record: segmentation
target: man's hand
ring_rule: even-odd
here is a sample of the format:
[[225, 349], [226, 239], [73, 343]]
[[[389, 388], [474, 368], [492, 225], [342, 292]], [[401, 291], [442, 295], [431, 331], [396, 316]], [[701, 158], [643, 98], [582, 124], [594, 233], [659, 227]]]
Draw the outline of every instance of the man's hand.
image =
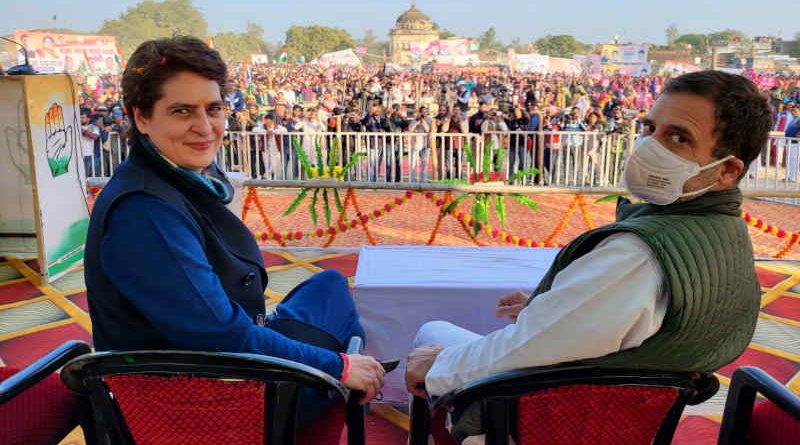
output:
[[427, 374], [432, 367], [438, 355], [444, 347], [435, 344], [418, 348], [411, 352], [409, 356], [406, 371], [406, 382], [408, 392], [419, 397], [426, 398], [425, 381]]
[[519, 291], [516, 291], [501, 298], [496, 309], [496, 315], [498, 318], [507, 317], [511, 318], [512, 323], [516, 323], [518, 315], [524, 308], [529, 298], [529, 296]]
[[360, 404], [364, 405], [377, 396], [382, 388], [385, 372], [379, 362], [372, 357], [358, 354], [350, 354], [349, 356], [351, 367], [350, 372], [346, 380], [342, 382], [345, 386], [351, 389], [363, 391], [364, 395], [359, 401]]

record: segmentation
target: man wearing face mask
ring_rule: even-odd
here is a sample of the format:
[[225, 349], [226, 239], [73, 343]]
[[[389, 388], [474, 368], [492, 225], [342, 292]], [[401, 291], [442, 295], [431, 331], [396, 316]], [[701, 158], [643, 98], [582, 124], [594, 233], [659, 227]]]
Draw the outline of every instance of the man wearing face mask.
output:
[[[441, 395], [475, 379], [517, 368], [566, 364], [587, 364], [609, 368], [628, 368], [673, 371], [713, 371], [735, 360], [745, 350], [754, 332], [761, 296], [754, 268], [752, 247], [746, 224], [740, 217], [742, 196], [737, 183], [766, 142], [771, 123], [769, 104], [753, 83], [745, 78], [711, 70], [683, 75], [670, 82], [643, 122], [644, 130], [624, 168], [625, 184], [631, 195], [643, 201], [635, 204], [624, 198], [617, 204], [617, 222], [583, 234], [563, 248], [535, 291], [530, 296], [517, 292], [499, 299], [496, 316], [508, 316], [513, 323], [484, 337], [443, 321], [429, 322], [420, 328], [407, 366], [406, 379], [410, 393]], [[480, 434], [479, 412], [471, 410], [455, 420], [454, 434], [461, 438]]]

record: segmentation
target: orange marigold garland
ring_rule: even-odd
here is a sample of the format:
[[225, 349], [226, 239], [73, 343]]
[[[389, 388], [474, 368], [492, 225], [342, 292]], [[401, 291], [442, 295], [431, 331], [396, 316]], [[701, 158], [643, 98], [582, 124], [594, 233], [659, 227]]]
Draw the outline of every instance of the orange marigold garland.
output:
[[270, 234], [264, 233], [260, 237], [262, 241], [266, 241], [270, 238], [278, 242], [279, 245], [283, 247], [287, 247], [285, 242], [278, 232], [274, 229], [260, 200], [258, 197], [257, 192], [252, 186], [248, 190], [248, 198], [252, 197], [252, 201], [254, 202], [259, 213], [262, 219]]
[[567, 211], [552, 232], [545, 241], [545, 244], [552, 244], [555, 238], [563, 231], [566, 226], [567, 222], [574, 212], [578, 204], [578, 200], [577, 196], [573, 200], [569, 207]]
[[[437, 220], [426, 245], [430, 246], [434, 242], [437, 235], [442, 222], [446, 215], [446, 214], [442, 212], [438, 212]], [[452, 195], [448, 190], [445, 194], [443, 205], [445, 205], [453, 201]]]
[[577, 194], [576, 198], [580, 212], [589, 229], [592, 230], [596, 227], [593, 222], [590, 216], [584, 196], [581, 194]]

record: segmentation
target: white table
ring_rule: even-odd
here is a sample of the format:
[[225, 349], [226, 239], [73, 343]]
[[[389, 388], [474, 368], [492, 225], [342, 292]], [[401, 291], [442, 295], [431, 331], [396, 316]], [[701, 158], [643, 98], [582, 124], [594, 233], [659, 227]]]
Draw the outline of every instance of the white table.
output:
[[446, 320], [481, 334], [486, 334], [507, 324], [508, 319], [496, 319], [495, 308], [500, 297], [516, 290], [528, 293], [534, 289], [546, 272], [559, 249], [535, 248], [392, 246], [363, 246], [360, 251], [354, 286], [356, 304], [367, 336], [365, 353], [381, 359], [400, 359], [401, 363], [397, 370], [388, 375], [383, 389], [384, 401], [391, 403], [408, 403], [404, 382], [405, 362], [417, 331], [423, 323], [433, 320]]

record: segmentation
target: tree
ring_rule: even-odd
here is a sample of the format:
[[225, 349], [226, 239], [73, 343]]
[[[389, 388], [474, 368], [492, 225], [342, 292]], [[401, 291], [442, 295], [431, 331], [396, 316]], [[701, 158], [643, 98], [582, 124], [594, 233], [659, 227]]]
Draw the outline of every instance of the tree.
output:
[[708, 40], [713, 43], [730, 42], [743, 42], [748, 39], [746, 35], [742, 32], [738, 30], [728, 28], [722, 31], [712, 33], [708, 34]]
[[496, 37], [496, 32], [494, 27], [490, 27], [480, 35], [479, 40], [479, 50], [483, 51], [486, 50], [498, 50], [502, 49], [503, 45]]
[[673, 46], [676, 47], [690, 47], [693, 53], [698, 54], [704, 54], [707, 52], [708, 44], [708, 40], [706, 36], [702, 34], [696, 34], [690, 33], [688, 34], [684, 34], [675, 39]]
[[218, 50], [225, 61], [241, 61], [253, 54], [267, 54], [268, 56], [272, 53], [269, 49], [267, 44], [263, 40], [263, 28], [256, 23], [248, 22], [246, 33], [222, 32], [213, 36], [214, 49]]
[[793, 57], [800, 58], [800, 32], [797, 32], [794, 36], [794, 40], [789, 50], [789, 54]]
[[672, 24], [666, 29], [667, 47], [672, 48], [675, 42], [675, 41], [678, 37], [678, 30], [676, 26], [677, 25]]
[[316, 58], [325, 53], [355, 47], [355, 42], [349, 33], [341, 29], [319, 25], [303, 26], [291, 25], [286, 33], [286, 40], [285, 45], [291, 60], [299, 56], [304, 56], [306, 60], [311, 60]]
[[200, 11], [194, 7], [191, 0], [165, 0], [161, 2], [148, 0], [139, 3], [135, 6], [131, 7], [117, 19], [106, 19], [98, 32], [115, 36], [123, 52], [126, 56], [131, 54], [143, 41], [163, 37], [170, 37], [174, 35], [190, 35], [205, 40], [207, 36], [207, 23]]
[[389, 53], [389, 43], [386, 41], [379, 41], [371, 29], [367, 29], [364, 34], [363, 38], [358, 41], [357, 40], [357, 44], [366, 48], [368, 54], [374, 56], [381, 56], [385, 53]]
[[444, 29], [439, 32], [439, 39], [442, 40], [451, 39], [449, 38], [457, 37], [457, 35], [453, 33], [448, 30]]
[[578, 41], [571, 35], [547, 35], [535, 41], [535, 46], [540, 54], [544, 54], [552, 56], [569, 58], [577, 54], [586, 53], [592, 50], [592, 46]]

